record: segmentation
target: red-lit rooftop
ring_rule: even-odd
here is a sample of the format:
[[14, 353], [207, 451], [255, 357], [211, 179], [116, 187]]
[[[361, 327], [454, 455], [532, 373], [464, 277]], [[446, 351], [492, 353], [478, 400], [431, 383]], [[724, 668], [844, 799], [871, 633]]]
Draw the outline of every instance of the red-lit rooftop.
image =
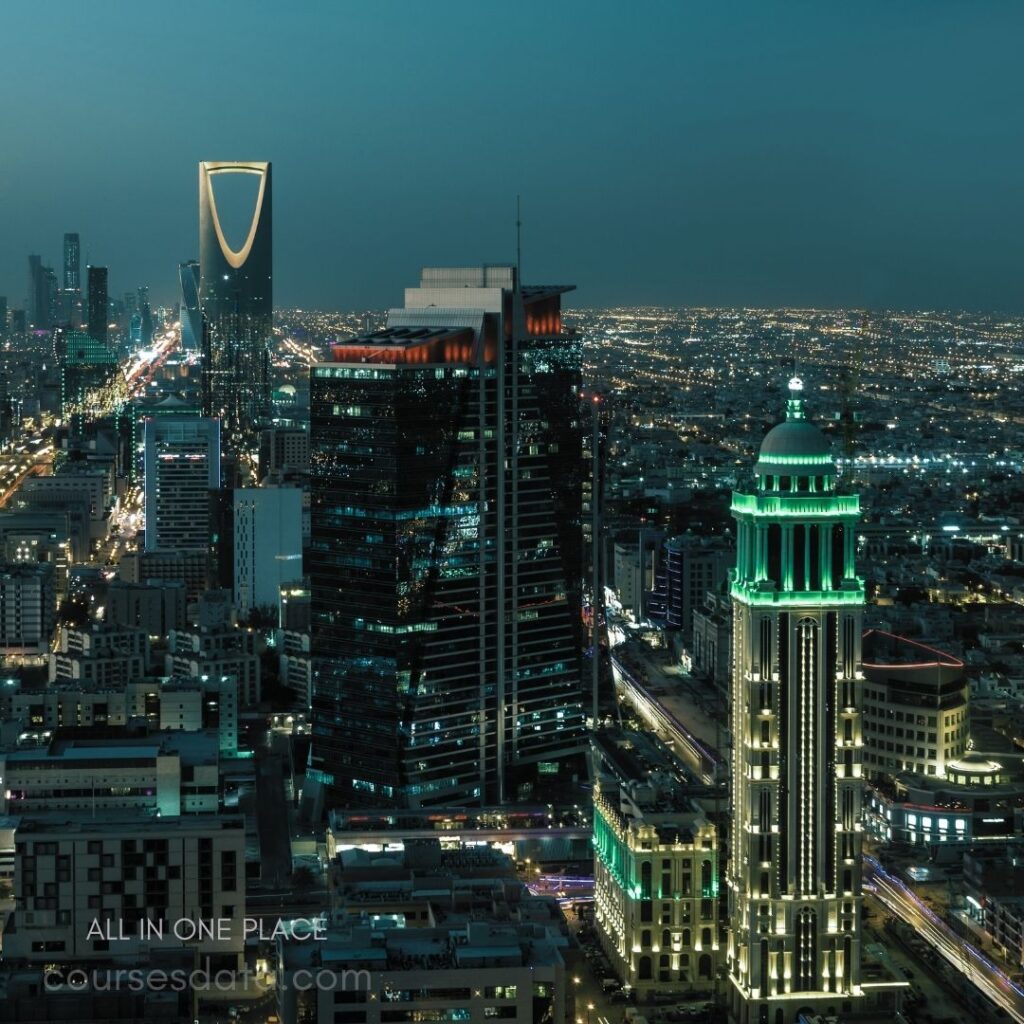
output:
[[474, 332], [467, 328], [410, 327], [403, 326], [383, 329], [355, 337], [332, 346], [332, 355], [335, 362], [401, 364], [470, 363], [474, 355]]

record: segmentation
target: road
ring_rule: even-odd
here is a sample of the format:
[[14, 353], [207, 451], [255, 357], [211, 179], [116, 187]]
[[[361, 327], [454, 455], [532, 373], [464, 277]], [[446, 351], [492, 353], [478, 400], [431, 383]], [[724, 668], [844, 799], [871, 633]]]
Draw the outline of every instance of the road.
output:
[[864, 888], [872, 892], [898, 918], [908, 923], [959, 972], [1013, 1019], [1024, 1024], [1024, 990], [1012, 982], [1005, 973], [974, 946], [958, 935], [936, 914], [919, 899], [908, 886], [885, 870], [874, 857], [864, 856]]
[[[714, 745], [722, 742], [721, 729], [706, 716], [699, 715], [695, 707], [685, 712], [680, 705], [681, 695], [674, 702], [669, 700], [665, 692], [655, 692], [647, 681], [638, 675], [637, 665], [627, 664], [627, 651], [619, 655], [612, 653], [612, 665], [617, 689], [621, 691], [640, 717], [664, 740], [668, 742], [675, 752], [705, 783], [712, 784], [725, 778], [728, 767], [725, 758]], [[704, 725], [704, 736], [695, 735], [692, 717]], [[638, 646], [633, 652], [634, 660], [639, 660], [640, 650]], [[687, 722], [678, 716], [677, 710], [687, 714]], [[671, 705], [676, 704], [676, 711]]]
[[51, 441], [52, 429], [44, 428], [20, 438], [17, 447], [0, 454], [0, 508], [4, 507], [29, 475], [43, 475], [53, 463], [54, 449]]

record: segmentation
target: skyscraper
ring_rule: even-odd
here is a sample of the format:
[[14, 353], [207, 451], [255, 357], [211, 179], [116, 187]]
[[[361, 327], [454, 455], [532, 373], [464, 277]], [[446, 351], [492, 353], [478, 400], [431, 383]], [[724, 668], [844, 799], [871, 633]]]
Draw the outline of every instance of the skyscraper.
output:
[[519, 289], [512, 267], [425, 269], [420, 287], [406, 290], [406, 308], [389, 312], [388, 328], [335, 346], [334, 359], [311, 370], [312, 549], [308, 567], [312, 586], [315, 671], [312, 779], [324, 785], [331, 803], [412, 806], [479, 803], [530, 796], [539, 777], [579, 770], [585, 733], [578, 638], [580, 557], [582, 448], [579, 424], [580, 343], [560, 326], [561, 286]]
[[281, 585], [302, 580], [302, 490], [294, 487], [262, 487], [258, 488], [238, 488], [233, 491], [233, 572], [232, 587], [235, 606], [240, 613], [247, 615], [255, 609], [276, 610], [279, 604]]
[[210, 540], [210, 491], [220, 487], [220, 423], [214, 419], [184, 416], [158, 416], [146, 419], [144, 426], [145, 446], [145, 547], [147, 551], [208, 551]]
[[41, 257], [37, 255], [28, 256], [29, 267], [28, 318], [34, 330], [48, 330], [55, 325], [57, 311], [57, 280], [51, 267], [42, 266]]
[[78, 233], [65, 233], [63, 251], [63, 291], [80, 292], [81, 288], [80, 273], [80, 242]]
[[59, 297], [59, 322], [74, 327], [81, 326], [83, 318], [80, 270], [80, 249], [79, 234], [67, 232], [64, 236], [63, 255], [63, 274]]
[[864, 588], [855, 573], [854, 556], [859, 497], [840, 493], [828, 439], [805, 418], [801, 380], [790, 380], [786, 421], [772, 429], [761, 444], [752, 490], [733, 493], [732, 513], [737, 522], [738, 554], [732, 581], [735, 662], [732, 687], [733, 785], [732, 854], [729, 870], [731, 930], [728, 953], [732, 1020], [737, 1024], [793, 1024], [802, 1011], [842, 1015], [860, 994], [861, 848], [862, 796], [861, 643]]
[[[270, 162], [204, 162], [199, 165], [200, 250], [200, 303], [203, 319], [203, 386], [205, 415], [222, 417], [228, 432], [250, 440], [255, 438], [254, 428], [270, 413], [269, 347], [272, 334], [272, 210], [271, 166]], [[215, 178], [227, 174], [251, 174], [259, 176], [259, 189], [249, 231], [240, 250], [231, 249], [218, 216], [214, 187]]]
[[108, 305], [107, 268], [89, 265], [87, 269], [87, 311], [88, 333], [94, 339], [105, 344], [107, 340], [108, 320]]
[[199, 299], [200, 281], [200, 264], [195, 259], [179, 264], [179, 277], [181, 293], [180, 306], [181, 344], [184, 350], [197, 351], [201, 348], [202, 334], [202, 316]]

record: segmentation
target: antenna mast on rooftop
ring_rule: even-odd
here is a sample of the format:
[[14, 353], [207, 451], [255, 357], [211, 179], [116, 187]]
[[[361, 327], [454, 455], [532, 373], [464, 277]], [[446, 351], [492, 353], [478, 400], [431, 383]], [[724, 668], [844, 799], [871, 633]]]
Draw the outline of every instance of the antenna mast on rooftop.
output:
[[515, 263], [517, 280], [521, 289], [521, 198], [517, 193], [516, 202], [516, 218], [515, 222], [516, 234], [516, 246]]

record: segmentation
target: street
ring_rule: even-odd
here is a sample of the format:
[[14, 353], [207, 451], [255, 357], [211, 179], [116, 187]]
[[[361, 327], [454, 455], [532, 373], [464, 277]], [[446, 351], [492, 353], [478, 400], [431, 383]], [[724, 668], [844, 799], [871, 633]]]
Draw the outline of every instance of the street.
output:
[[1012, 982], [1004, 972], [973, 945], [955, 933], [900, 880], [887, 872], [874, 857], [864, 856], [864, 886], [866, 891], [872, 892], [899, 919], [905, 921], [957, 971], [964, 976], [1013, 1019], [1024, 1024], [1024, 991]]

